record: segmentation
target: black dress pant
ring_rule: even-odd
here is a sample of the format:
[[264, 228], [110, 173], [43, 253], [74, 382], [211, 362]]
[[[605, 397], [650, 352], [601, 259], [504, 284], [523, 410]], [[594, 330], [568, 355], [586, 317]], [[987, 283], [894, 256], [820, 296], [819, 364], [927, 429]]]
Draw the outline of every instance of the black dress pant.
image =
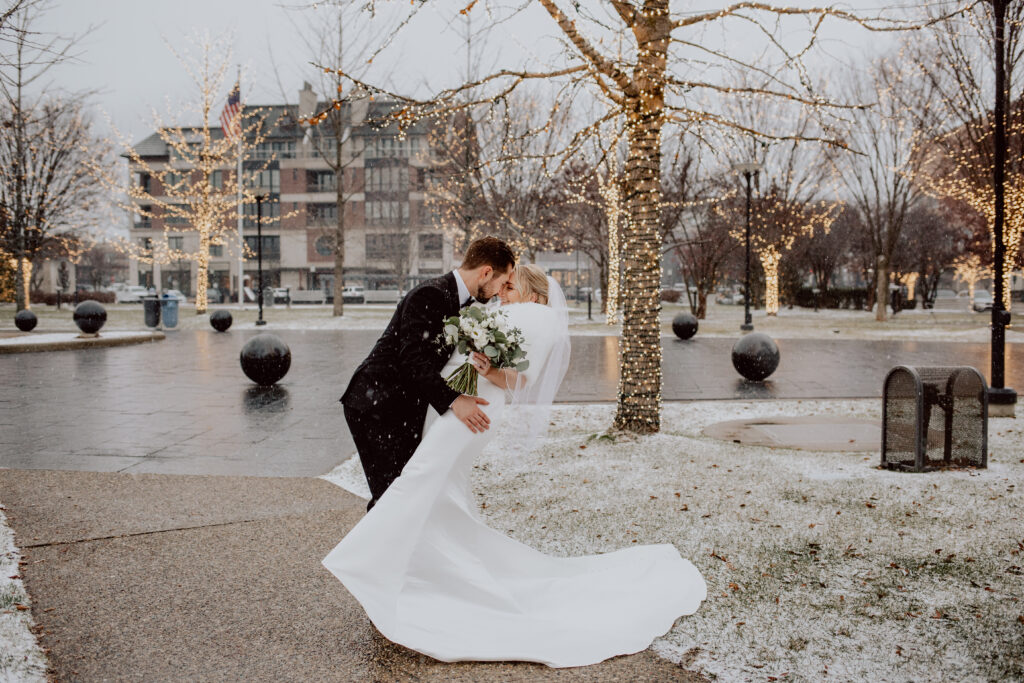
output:
[[358, 410], [345, 405], [344, 414], [355, 444], [372, 496], [366, 510], [371, 508], [400, 474], [420, 443], [426, 410], [397, 410], [393, 412], [375, 410], [371, 412]]

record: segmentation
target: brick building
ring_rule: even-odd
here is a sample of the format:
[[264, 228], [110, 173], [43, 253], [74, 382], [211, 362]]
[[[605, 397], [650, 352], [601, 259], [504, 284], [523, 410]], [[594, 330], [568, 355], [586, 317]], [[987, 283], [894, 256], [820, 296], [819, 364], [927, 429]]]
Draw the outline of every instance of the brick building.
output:
[[[350, 125], [343, 136], [343, 189], [345, 200], [345, 284], [359, 284], [369, 289], [406, 289], [419, 281], [450, 270], [457, 262], [451, 242], [423, 210], [431, 168], [426, 125], [418, 124], [400, 138], [396, 126], [382, 127], [376, 123], [392, 104], [362, 100], [343, 112]], [[322, 153], [334, 144], [316, 135], [330, 135], [330, 131], [300, 125], [296, 122], [322, 107], [308, 83], [299, 94], [299, 104], [258, 106], [274, 125], [247, 163], [252, 169], [268, 165], [259, 175], [257, 183], [270, 200], [264, 204], [264, 216], [285, 218], [262, 223], [264, 285], [302, 290], [331, 290], [335, 276], [333, 246], [338, 207], [335, 175]], [[196, 266], [193, 260], [149, 265], [132, 259], [128, 283], [180, 290], [188, 296], [195, 296]], [[236, 298], [239, 264], [237, 244], [211, 246], [210, 285]], [[184, 169], [156, 132], [134, 147], [153, 169]], [[137, 218], [129, 230], [132, 241], [144, 248], [165, 236], [163, 218]], [[170, 247], [192, 252], [198, 248], [198, 234], [189, 230], [176, 234], [172, 227], [167, 233]], [[246, 205], [242, 237], [254, 252], [257, 246], [255, 206]], [[158, 197], [161, 189], [156, 181], [133, 167], [132, 178]], [[243, 265], [243, 285], [253, 288], [257, 275], [256, 259], [248, 258]], [[224, 167], [223, 174], [233, 173], [233, 168]]]

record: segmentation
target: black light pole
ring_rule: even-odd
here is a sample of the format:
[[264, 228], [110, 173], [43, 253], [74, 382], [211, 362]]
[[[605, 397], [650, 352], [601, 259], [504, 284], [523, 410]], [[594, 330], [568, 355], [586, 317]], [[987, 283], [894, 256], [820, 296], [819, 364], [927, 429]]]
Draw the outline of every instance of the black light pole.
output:
[[1004, 224], [1005, 218], [1005, 193], [1004, 189], [1006, 148], [1005, 45], [1005, 17], [1007, 0], [991, 0], [994, 9], [995, 27], [995, 86], [996, 98], [994, 110], [994, 166], [993, 173], [995, 206], [993, 226], [994, 238], [994, 300], [992, 309], [991, 378], [989, 393], [990, 411], [995, 414], [1013, 415], [1017, 396], [1013, 389], [1005, 387], [1005, 327], [1010, 323], [1010, 313], [1005, 309], [1003, 301], [1005, 293], [1004, 282], [1005, 260]]
[[258, 267], [258, 291], [257, 295], [258, 309], [258, 318], [255, 324], [258, 326], [266, 325], [266, 321], [263, 318], [263, 312], [264, 292], [262, 266], [262, 240], [261, 225], [263, 194], [258, 194], [255, 196], [257, 208], [257, 245]]
[[741, 326], [742, 331], [753, 331], [754, 328], [750, 311], [750, 264], [751, 206], [752, 180], [756, 178], [762, 167], [757, 162], [752, 163], [738, 164], [733, 166], [734, 170], [744, 176], [746, 183], [746, 215], [745, 238], [745, 263], [744, 322]]

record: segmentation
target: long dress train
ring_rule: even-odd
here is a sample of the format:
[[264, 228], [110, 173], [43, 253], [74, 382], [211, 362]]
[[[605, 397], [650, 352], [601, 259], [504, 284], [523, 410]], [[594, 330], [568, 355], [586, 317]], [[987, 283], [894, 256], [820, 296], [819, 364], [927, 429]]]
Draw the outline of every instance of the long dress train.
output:
[[[449, 410], [433, 423], [402, 473], [368, 513], [322, 561], [362, 605], [375, 626], [387, 639], [443, 661], [532, 661], [555, 667], [581, 666], [646, 649], [654, 638], [667, 632], [679, 616], [694, 613], [706, 595], [706, 585], [699, 571], [670, 544], [632, 547], [600, 555], [565, 558], [549, 557], [485, 525], [476, 514], [469, 476], [474, 460], [495, 432], [506, 408], [505, 392], [481, 378], [478, 393], [491, 403], [483, 408], [491, 420], [491, 429], [474, 435]], [[540, 371], [550, 345], [550, 308], [536, 304], [518, 304], [506, 308], [511, 321], [525, 332], [532, 373]], [[465, 359], [456, 353], [443, 371], [448, 374]]]

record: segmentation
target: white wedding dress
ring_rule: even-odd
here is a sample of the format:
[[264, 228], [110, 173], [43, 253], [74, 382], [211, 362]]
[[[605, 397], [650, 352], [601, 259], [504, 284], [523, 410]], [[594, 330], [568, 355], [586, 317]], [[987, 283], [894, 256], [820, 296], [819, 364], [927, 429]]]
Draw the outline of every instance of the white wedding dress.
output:
[[[706, 585], [699, 571], [670, 544], [633, 547], [601, 555], [565, 558], [547, 556], [485, 525], [477, 516], [469, 478], [474, 460], [495, 432], [506, 406], [505, 392], [482, 378], [478, 394], [491, 403], [483, 408], [491, 420], [491, 429], [475, 435], [448, 410], [433, 423], [402, 473], [368, 513], [322, 561], [360, 603], [375, 626], [387, 639], [443, 661], [531, 661], [558, 667], [586, 666], [617, 655], [637, 653], [670, 629], [677, 618], [695, 612], [706, 596]], [[523, 329], [530, 368], [524, 373], [529, 383], [542, 368], [552, 345], [553, 309], [539, 304], [525, 303], [503, 307], [513, 325]], [[466, 359], [456, 352], [443, 371], [447, 375]]]

